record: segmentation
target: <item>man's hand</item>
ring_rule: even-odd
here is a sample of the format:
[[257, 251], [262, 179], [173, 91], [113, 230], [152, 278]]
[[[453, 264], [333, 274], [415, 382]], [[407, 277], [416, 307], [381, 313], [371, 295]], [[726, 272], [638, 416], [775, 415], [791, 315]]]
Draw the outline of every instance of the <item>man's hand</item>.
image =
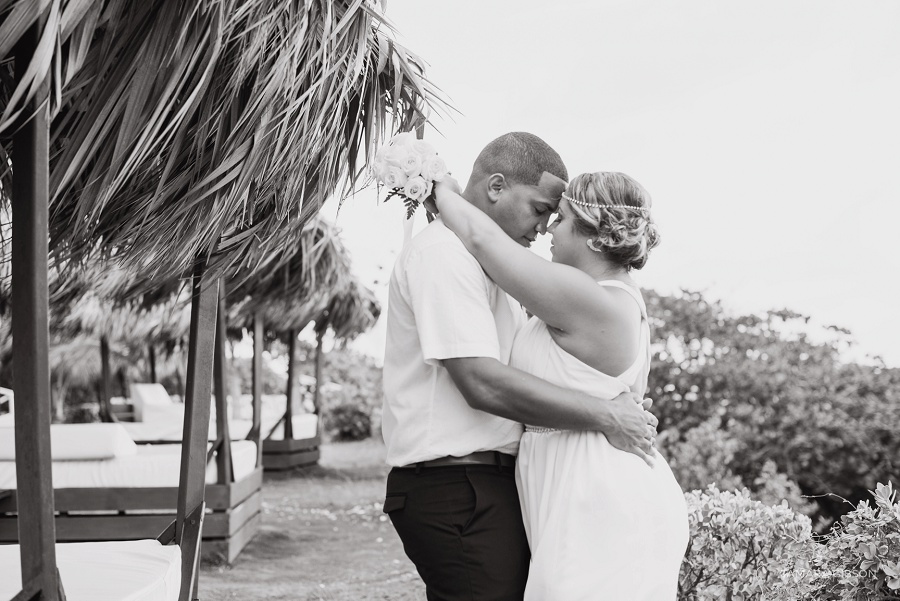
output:
[[629, 392], [621, 394], [609, 402], [612, 416], [616, 426], [609, 431], [603, 431], [612, 446], [639, 456], [652, 467], [653, 463], [652, 453], [656, 435], [657, 418], [646, 410], [652, 405], [652, 399], [644, 399], [634, 393]]

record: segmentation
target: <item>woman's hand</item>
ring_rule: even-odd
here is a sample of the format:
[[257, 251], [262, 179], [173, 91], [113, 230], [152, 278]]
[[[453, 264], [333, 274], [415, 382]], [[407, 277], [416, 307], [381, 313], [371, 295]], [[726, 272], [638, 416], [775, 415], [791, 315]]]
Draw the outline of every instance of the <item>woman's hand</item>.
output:
[[440, 182], [436, 182], [433, 189], [433, 195], [439, 204], [442, 199], [446, 199], [448, 192], [460, 196], [462, 191], [458, 181], [447, 173]]
[[439, 189], [444, 192], [450, 191], [461, 195], [461, 190], [458, 182], [447, 173], [440, 182], [435, 182], [434, 186], [430, 195], [423, 200], [423, 205], [428, 213], [435, 214], [440, 214], [436, 199]]

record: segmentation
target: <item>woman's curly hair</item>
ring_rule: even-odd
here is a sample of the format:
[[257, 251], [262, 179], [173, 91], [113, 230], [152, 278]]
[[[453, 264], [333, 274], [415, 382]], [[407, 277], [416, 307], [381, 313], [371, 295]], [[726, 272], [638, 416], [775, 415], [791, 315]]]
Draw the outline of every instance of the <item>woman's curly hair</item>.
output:
[[578, 175], [569, 183], [565, 195], [580, 202], [595, 205], [625, 205], [632, 208], [593, 207], [571, 202], [570, 207], [573, 214], [575, 229], [591, 239], [595, 247], [601, 249], [606, 256], [627, 269], [640, 269], [646, 264], [650, 250], [657, 247], [661, 238], [650, 214], [651, 199], [646, 190], [636, 181], [626, 174], [615, 172], [597, 172]]

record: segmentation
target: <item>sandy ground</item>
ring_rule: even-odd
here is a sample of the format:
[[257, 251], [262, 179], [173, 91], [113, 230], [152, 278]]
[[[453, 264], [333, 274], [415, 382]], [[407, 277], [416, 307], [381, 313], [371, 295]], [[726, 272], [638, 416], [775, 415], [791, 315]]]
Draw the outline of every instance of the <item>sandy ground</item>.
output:
[[360, 442], [323, 445], [320, 466], [264, 476], [263, 511], [261, 530], [231, 566], [204, 566], [201, 571], [200, 598], [204, 601], [235, 599], [250, 601], [275, 600], [419, 601], [425, 599], [424, 588], [413, 566], [404, 554], [401, 543], [387, 518], [381, 511], [387, 469], [384, 463], [384, 446], [378, 439]]

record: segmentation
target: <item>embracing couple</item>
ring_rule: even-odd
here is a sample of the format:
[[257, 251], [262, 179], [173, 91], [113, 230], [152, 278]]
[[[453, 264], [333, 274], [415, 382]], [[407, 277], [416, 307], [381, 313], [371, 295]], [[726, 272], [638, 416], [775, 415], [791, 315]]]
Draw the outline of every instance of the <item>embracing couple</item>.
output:
[[[384, 376], [383, 432], [390, 466], [384, 508], [424, 582], [428, 599], [480, 601], [674, 600], [678, 573], [689, 538], [684, 497], [667, 464], [654, 448], [657, 421], [644, 400], [650, 361], [650, 334], [645, 304], [629, 272], [642, 267], [659, 237], [650, 213], [650, 197], [636, 181], [621, 173], [586, 173], [571, 180], [559, 155], [539, 137], [518, 131], [493, 140], [479, 155], [464, 191], [449, 177], [434, 188], [439, 216], [405, 246], [396, 262], [390, 282]], [[552, 234], [552, 263], [526, 249], [540, 232]]]

